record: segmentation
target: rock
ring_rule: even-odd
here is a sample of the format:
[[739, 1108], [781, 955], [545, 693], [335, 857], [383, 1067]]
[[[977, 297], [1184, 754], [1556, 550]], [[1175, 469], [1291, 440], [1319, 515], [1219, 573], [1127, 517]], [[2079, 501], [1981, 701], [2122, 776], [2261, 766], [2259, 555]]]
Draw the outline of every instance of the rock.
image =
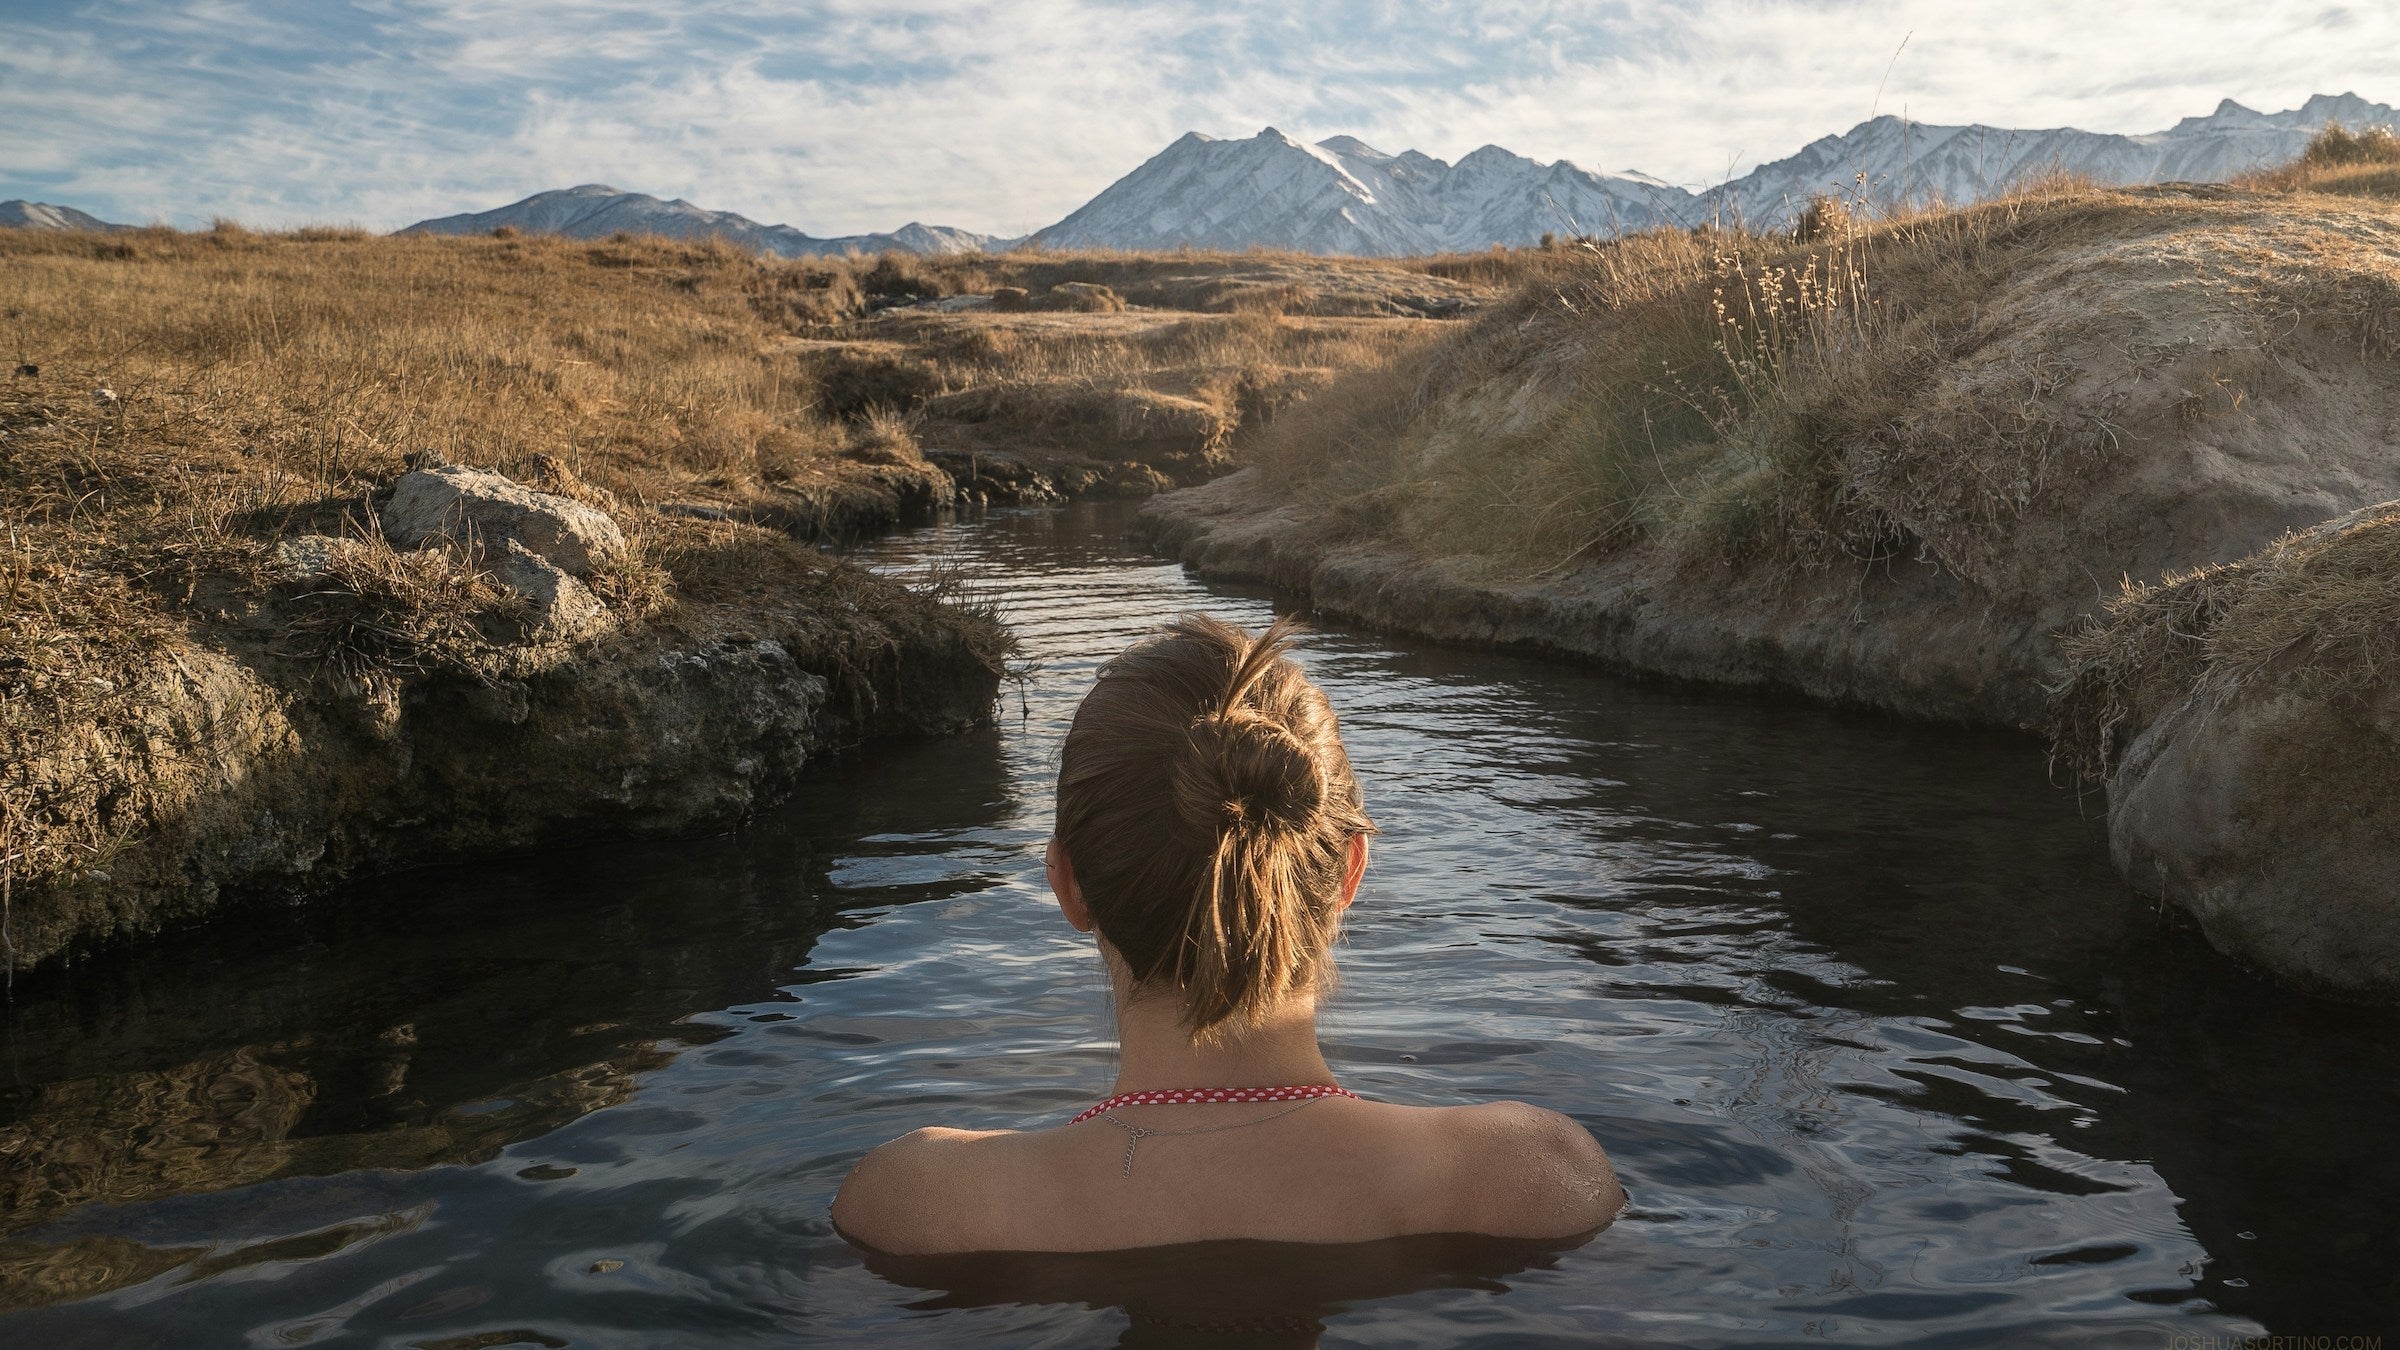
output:
[[441, 538], [456, 541], [487, 557], [499, 553], [506, 542], [515, 543], [573, 577], [585, 576], [598, 564], [621, 554], [626, 546], [621, 530], [607, 514], [570, 498], [535, 491], [499, 474], [454, 465], [410, 471], [399, 479], [381, 519], [385, 536], [396, 547], [414, 549]]
[[998, 312], [1022, 312], [1031, 308], [1030, 292], [1023, 288], [1015, 287], [999, 287], [992, 291], [990, 308]]
[[274, 553], [275, 563], [288, 579], [302, 583], [315, 583], [323, 580], [331, 573], [338, 559], [363, 552], [368, 546], [361, 540], [313, 534], [288, 538], [277, 542]]
[[2247, 687], [2228, 699], [2191, 701], [2136, 739], [2109, 788], [2111, 855], [2136, 890], [2173, 902], [2192, 914], [2213, 946], [2255, 969], [2321, 995], [2382, 1003], [2400, 1002], [2400, 766], [2400, 682], [2366, 705], [2316, 696], [2272, 680]]
[[[563, 636], [590, 624], [591, 593], [553, 563], [503, 543], [470, 587], [464, 561], [447, 549], [394, 553], [379, 541], [300, 538], [277, 550], [294, 568], [333, 568], [326, 585], [263, 584], [224, 620], [161, 634], [147, 661], [105, 671], [120, 687], [103, 698], [59, 695], [60, 731], [4, 739], [10, 780], [42, 804], [45, 853], [12, 874], [7, 962], [21, 969], [209, 915], [230, 901], [316, 897], [363, 875], [487, 857], [506, 850], [722, 831], [789, 795], [820, 754], [885, 735], [925, 736], [989, 723], [1002, 672], [1005, 633], [988, 613], [863, 573], [840, 579], [806, 546], [765, 535], [696, 542], [754, 584], [724, 591], [685, 590], [659, 622], [626, 617], [607, 635], [578, 643], [511, 641], [532, 620]], [[404, 624], [442, 646], [362, 649], [358, 631]], [[73, 845], [85, 838], [109, 841], [100, 855]]]
[[2134, 888], [2188, 910], [2215, 947], [2249, 966], [2321, 995], [2383, 1003], [2400, 1002], [2400, 697], [2400, 502], [2386, 502], [2292, 534], [2250, 558], [2131, 593], [2106, 620], [2070, 638], [2077, 680], [2061, 693], [2085, 714], [2069, 725], [2104, 726], [2126, 742], [2107, 777], [2111, 854]]
[[536, 642], [573, 642], [597, 635], [614, 626], [610, 612], [582, 582], [512, 539], [505, 542], [505, 553], [492, 568], [493, 579], [525, 600], [531, 611], [527, 637]]

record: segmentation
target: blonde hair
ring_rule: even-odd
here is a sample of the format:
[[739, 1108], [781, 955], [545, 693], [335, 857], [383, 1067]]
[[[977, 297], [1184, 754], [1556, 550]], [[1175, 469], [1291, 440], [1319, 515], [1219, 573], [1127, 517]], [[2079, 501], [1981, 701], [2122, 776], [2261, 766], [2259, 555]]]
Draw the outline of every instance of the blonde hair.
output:
[[1100, 933], [1127, 965], [1137, 989], [1173, 988], [1183, 1002], [1185, 1023], [1195, 1041], [1214, 1038], [1229, 1024], [1253, 1022], [1282, 996], [1331, 983], [1328, 949], [1338, 926], [1351, 838], [1373, 832], [1331, 708], [1322, 693], [1285, 654], [1300, 625], [1280, 618], [1260, 637], [1208, 616], [1185, 617], [1109, 661], [1078, 709], [1064, 745], [1057, 797], [1057, 832]]

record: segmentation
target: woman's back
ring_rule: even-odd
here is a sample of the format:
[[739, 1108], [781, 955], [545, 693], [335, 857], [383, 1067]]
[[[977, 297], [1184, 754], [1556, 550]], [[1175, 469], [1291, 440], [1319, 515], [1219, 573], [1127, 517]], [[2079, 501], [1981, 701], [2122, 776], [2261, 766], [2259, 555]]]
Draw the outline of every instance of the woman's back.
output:
[[1564, 1238], [1591, 1232], [1613, 1219], [1624, 1199], [1605, 1155], [1587, 1131], [1561, 1115], [1517, 1102], [1430, 1109], [1329, 1097], [1297, 1107], [1217, 1104], [1125, 1108], [1117, 1116], [1037, 1132], [920, 1130], [870, 1154], [843, 1189], [833, 1217], [845, 1234], [876, 1249], [901, 1254], [980, 1251], [1102, 1251], [1233, 1238], [1319, 1243], [1362, 1242], [1412, 1234], [1463, 1232], [1503, 1237]]
[[1566, 1117], [1517, 1103], [1423, 1109], [1362, 1101], [1337, 1087], [1316, 1041], [1316, 1004], [1333, 979], [1331, 949], [1366, 871], [1371, 823], [1328, 702], [1284, 652], [1289, 625], [1281, 621], [1260, 639], [1208, 618], [1191, 618], [1111, 660], [1078, 710], [1061, 752], [1056, 832], [1048, 850], [1048, 882], [1069, 925], [1095, 936], [1114, 988], [1121, 1059], [1118, 1096], [1062, 1127], [1023, 1133], [922, 1129], [873, 1151], [848, 1180], [835, 1204], [835, 1222], [852, 1238], [895, 1255], [991, 1251], [1103, 1251], [1224, 1239], [1348, 1243], [1435, 1232], [1550, 1239], [1588, 1233], [1614, 1217], [1623, 1197], [1598, 1143]]

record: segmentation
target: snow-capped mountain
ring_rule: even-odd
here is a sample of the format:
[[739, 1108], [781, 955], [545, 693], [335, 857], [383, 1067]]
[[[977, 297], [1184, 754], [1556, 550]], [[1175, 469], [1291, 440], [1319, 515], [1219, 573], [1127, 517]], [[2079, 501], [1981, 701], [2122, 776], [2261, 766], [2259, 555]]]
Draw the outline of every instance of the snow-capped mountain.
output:
[[1816, 193], [1856, 194], [1863, 177], [1867, 197], [1874, 202], [1975, 201], [2054, 168], [2114, 185], [2175, 181], [2219, 181], [2296, 158], [2313, 134], [2332, 121], [2356, 128], [2400, 122], [2395, 108], [2346, 94], [2313, 96], [2299, 109], [2263, 114], [2226, 99], [2209, 116], [2185, 118], [2170, 130], [2142, 135], [2097, 134], [2069, 128], [2033, 130], [1912, 123], [1887, 114], [1812, 143], [1793, 156], [1760, 167], [1701, 195], [1707, 215], [1763, 226], [1781, 223]]
[[1189, 133], [1031, 241], [1053, 248], [1283, 247], [1313, 252], [1401, 255], [1532, 243], [1545, 233], [1607, 235], [1654, 225], [1727, 218], [1763, 227], [1783, 223], [1815, 193], [1865, 191], [1872, 201], [1974, 201], [2053, 168], [2112, 184], [2224, 180], [2247, 170], [2288, 161], [2330, 120], [2357, 127], [2400, 122], [2394, 108], [2346, 94], [2313, 97], [2299, 109], [2263, 114], [2227, 100], [2214, 112], [2147, 135], [1927, 125], [1884, 115], [1698, 194], [1641, 173], [1599, 173], [1562, 160], [1546, 165], [1489, 145], [1451, 165], [1413, 150], [1392, 156], [1345, 135], [1308, 145], [1271, 127], [1243, 141]]
[[604, 238], [619, 231], [679, 238], [721, 237], [732, 244], [783, 257], [834, 256], [891, 251], [944, 254], [982, 251], [1009, 241], [967, 231], [912, 222], [893, 232], [817, 239], [788, 225], [762, 225], [736, 213], [707, 210], [682, 200], [667, 200], [596, 184], [539, 193], [505, 207], [420, 221], [398, 233], [478, 234], [506, 225], [530, 233], [549, 233], [584, 239]]
[[1415, 151], [1389, 155], [1346, 135], [1309, 145], [1271, 127], [1246, 140], [1224, 140], [1190, 132], [1061, 221], [1032, 235], [1032, 242], [1051, 248], [1280, 247], [1312, 252], [1395, 256], [1535, 242], [1543, 233], [1609, 233], [1690, 219], [1693, 194], [1644, 175], [1596, 173], [1564, 161], [1546, 165], [1488, 145], [1451, 164]]
[[19, 199], [0, 201], [0, 227], [64, 230], [81, 230], [111, 232], [132, 229], [136, 227], [104, 221], [74, 208]]

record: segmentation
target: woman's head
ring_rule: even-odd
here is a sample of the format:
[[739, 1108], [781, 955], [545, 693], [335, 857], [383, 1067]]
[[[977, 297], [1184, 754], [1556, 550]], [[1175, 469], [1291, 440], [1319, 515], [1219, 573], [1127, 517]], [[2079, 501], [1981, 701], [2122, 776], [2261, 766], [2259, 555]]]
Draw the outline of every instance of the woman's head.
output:
[[1289, 994], [1322, 986], [1330, 975], [1327, 951], [1356, 879], [1352, 842], [1373, 831], [1326, 698], [1283, 653], [1297, 626], [1281, 619], [1259, 638], [1214, 618], [1189, 616], [1107, 662], [1076, 714], [1062, 753], [1056, 834], [1083, 908], [1125, 966], [1138, 994], [1176, 995], [1195, 1039], [1250, 1020]]

